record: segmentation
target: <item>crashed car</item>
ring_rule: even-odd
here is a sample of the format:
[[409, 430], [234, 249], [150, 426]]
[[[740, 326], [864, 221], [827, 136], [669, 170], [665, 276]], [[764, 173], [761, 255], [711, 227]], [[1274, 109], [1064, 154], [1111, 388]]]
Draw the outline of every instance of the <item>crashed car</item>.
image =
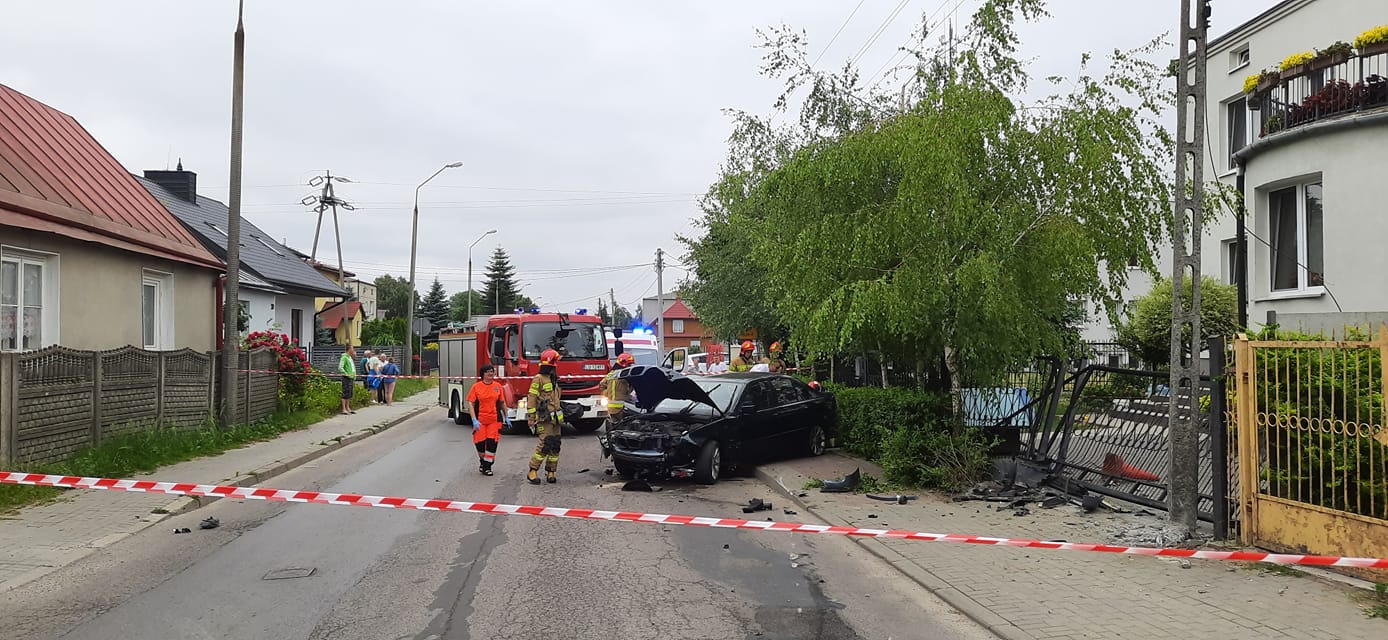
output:
[[768, 373], [732, 373], [690, 378], [655, 367], [635, 366], [620, 371], [617, 375], [630, 383], [640, 410], [598, 437], [605, 455], [612, 456], [617, 473], [629, 478], [692, 477], [702, 484], [713, 484], [730, 467], [763, 458], [822, 454], [837, 425], [836, 401], [831, 393], [815, 390], [791, 376]]

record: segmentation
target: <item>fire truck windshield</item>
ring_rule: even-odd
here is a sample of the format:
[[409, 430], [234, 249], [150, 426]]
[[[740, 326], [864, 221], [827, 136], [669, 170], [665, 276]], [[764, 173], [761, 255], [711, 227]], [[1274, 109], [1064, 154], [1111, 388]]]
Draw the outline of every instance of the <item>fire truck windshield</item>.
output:
[[559, 322], [530, 322], [522, 325], [522, 342], [524, 346], [524, 358], [532, 360], [537, 359], [545, 349], [557, 349], [563, 357], [573, 359], [607, 359], [607, 350], [605, 336], [601, 325], [595, 323], [569, 324], [567, 329], [562, 329]]

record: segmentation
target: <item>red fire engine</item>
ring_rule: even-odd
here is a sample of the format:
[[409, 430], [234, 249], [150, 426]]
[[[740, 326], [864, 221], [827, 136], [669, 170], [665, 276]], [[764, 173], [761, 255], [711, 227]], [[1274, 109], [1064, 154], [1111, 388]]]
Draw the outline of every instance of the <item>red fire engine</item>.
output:
[[526, 399], [531, 379], [539, 372], [538, 358], [545, 349], [555, 349], [562, 355], [557, 371], [563, 399], [583, 405], [582, 416], [574, 420], [574, 428], [581, 432], [593, 431], [600, 427], [605, 416], [600, 403], [599, 381], [609, 370], [609, 354], [601, 319], [580, 310], [574, 313], [522, 313], [489, 316], [477, 324], [475, 331], [442, 332], [439, 337], [439, 400], [457, 424], [468, 424], [471, 409], [465, 402], [467, 391], [477, 379], [479, 368], [484, 364], [493, 364], [506, 391], [509, 412], [515, 432], [525, 430]]

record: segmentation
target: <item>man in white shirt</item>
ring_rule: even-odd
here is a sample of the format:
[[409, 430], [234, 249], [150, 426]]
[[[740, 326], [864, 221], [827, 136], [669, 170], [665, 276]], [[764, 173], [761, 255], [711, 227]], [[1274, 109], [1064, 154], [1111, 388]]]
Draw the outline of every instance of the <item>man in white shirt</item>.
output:
[[[370, 381], [378, 375], [383, 364], [378, 354], [367, 351], [366, 354], [368, 356], [365, 374], [367, 380]], [[368, 386], [368, 395], [374, 399], [377, 394], [377, 390]]]

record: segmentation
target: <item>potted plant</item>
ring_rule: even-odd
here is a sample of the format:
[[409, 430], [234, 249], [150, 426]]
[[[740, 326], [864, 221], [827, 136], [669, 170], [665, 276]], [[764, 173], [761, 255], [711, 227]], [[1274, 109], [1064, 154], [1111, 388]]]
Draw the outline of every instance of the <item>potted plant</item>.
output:
[[1275, 114], [1271, 116], [1264, 122], [1262, 135], [1260, 137], [1275, 133], [1283, 129], [1284, 127], [1282, 116], [1278, 114]]
[[1249, 97], [1247, 103], [1250, 110], [1259, 110], [1261, 103], [1260, 97], [1272, 89], [1280, 80], [1279, 74], [1268, 70], [1264, 70], [1258, 73], [1252, 74], [1246, 77], [1243, 86], [1243, 90]]
[[1360, 57], [1366, 57], [1388, 52], [1388, 24], [1369, 29], [1359, 35], [1354, 42], [1354, 47], [1358, 50]]
[[1310, 70], [1314, 71], [1326, 68], [1340, 64], [1346, 61], [1353, 52], [1351, 45], [1341, 41], [1337, 41], [1325, 49], [1316, 51], [1315, 57], [1310, 64]]
[[1315, 54], [1308, 51], [1293, 54], [1284, 59], [1279, 66], [1281, 79], [1289, 79], [1303, 74], [1308, 71], [1308, 64], [1315, 58]]

